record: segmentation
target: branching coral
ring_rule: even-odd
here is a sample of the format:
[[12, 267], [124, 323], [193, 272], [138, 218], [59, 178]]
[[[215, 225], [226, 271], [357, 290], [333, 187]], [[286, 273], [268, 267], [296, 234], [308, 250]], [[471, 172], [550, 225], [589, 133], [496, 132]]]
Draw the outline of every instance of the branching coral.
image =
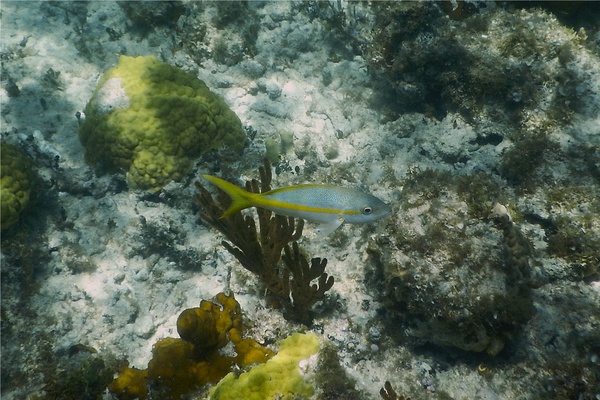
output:
[[[223, 246], [238, 259], [244, 268], [258, 276], [269, 292], [275, 296], [284, 308], [284, 316], [288, 319], [307, 324], [311, 324], [313, 317], [312, 306], [325, 297], [325, 293], [333, 286], [334, 278], [324, 273], [327, 259], [313, 258], [310, 262], [300, 250], [297, 241], [302, 237], [303, 219], [296, 222], [294, 218], [275, 215], [269, 210], [257, 208], [259, 230], [257, 230], [255, 219], [239, 212], [227, 218], [220, 218], [230, 203], [229, 197], [222, 193], [217, 196], [219, 204], [215, 202], [210, 194], [200, 183], [196, 182], [199, 192], [197, 198], [203, 208], [200, 216], [203, 221], [217, 229], [226, 236], [230, 242], [222, 241]], [[272, 179], [271, 166], [266, 159], [264, 165], [259, 170], [261, 181], [253, 180], [246, 183], [246, 190], [256, 193], [262, 193], [271, 190], [270, 184]], [[318, 279], [318, 284], [310, 284], [314, 279]]]

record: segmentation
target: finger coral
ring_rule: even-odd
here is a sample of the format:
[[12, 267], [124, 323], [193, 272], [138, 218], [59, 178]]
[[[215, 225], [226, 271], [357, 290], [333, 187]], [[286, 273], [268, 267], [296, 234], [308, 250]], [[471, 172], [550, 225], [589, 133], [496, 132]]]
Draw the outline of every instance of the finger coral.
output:
[[225, 145], [233, 151], [240, 153], [245, 145], [245, 134], [239, 119], [221, 98], [210, 91], [203, 81], [173, 66], [160, 62], [154, 56], [140, 57], [121, 56], [117, 65], [102, 76], [92, 97], [85, 109], [86, 118], [78, 133], [86, 151], [86, 158], [92, 165], [100, 165], [109, 170], [126, 172], [130, 187], [153, 191], [157, 191], [172, 180], [179, 181], [191, 170], [193, 159], [208, 151]]

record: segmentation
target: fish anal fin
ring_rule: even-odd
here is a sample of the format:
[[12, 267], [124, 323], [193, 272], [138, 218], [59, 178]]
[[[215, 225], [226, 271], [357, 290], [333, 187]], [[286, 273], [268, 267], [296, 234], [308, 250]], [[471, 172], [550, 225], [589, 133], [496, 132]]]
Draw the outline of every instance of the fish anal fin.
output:
[[319, 240], [323, 239], [329, 235], [341, 226], [344, 222], [344, 218], [340, 217], [336, 217], [338, 218], [332, 220], [332, 221], [320, 224], [316, 229], [317, 236], [315, 237]]

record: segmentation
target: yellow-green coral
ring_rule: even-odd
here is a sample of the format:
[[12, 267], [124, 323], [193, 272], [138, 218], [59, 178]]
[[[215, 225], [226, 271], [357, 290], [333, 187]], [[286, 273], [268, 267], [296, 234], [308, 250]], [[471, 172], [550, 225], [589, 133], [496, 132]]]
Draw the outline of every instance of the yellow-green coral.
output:
[[300, 372], [299, 363], [318, 352], [320, 345], [318, 337], [314, 334], [303, 334], [295, 333], [281, 342], [279, 351], [275, 357], [263, 364], [258, 365], [237, 377], [233, 373], [227, 374], [211, 392], [210, 398], [214, 400], [236, 400], [240, 399], [251, 400], [288, 399], [297, 398], [301, 396], [311, 396], [314, 391], [313, 386], [303, 378]]
[[237, 152], [242, 152], [245, 141], [245, 134], [239, 119], [220, 97], [210, 91], [204, 82], [194, 76], [168, 64], [160, 62], [153, 56], [135, 57], [121, 56], [118, 64], [103, 75], [85, 111], [86, 118], [80, 129], [80, 138], [86, 149], [86, 159], [93, 164], [99, 164], [109, 169], [127, 172], [127, 179], [131, 187], [157, 191], [172, 180], [179, 181], [191, 170], [193, 159], [210, 150], [225, 145]]
[[15, 147], [6, 143], [0, 143], [0, 176], [1, 230], [5, 230], [17, 222], [21, 214], [28, 204], [31, 190], [31, 161]]
[[[242, 314], [239, 304], [234, 297], [219, 293], [215, 298], [215, 302], [203, 300], [199, 307], [188, 309], [181, 313], [177, 322], [177, 328], [181, 338], [165, 338], [160, 340], [153, 346], [151, 359], [146, 370], [127, 368], [107, 388], [121, 399], [145, 399], [150, 397], [151, 388], [158, 391], [162, 399], [179, 399], [208, 383], [216, 383], [232, 370], [233, 365], [242, 367], [257, 363], [264, 363], [275, 354], [252, 339], [243, 338]], [[222, 354], [219, 350], [231, 343], [235, 351]]]

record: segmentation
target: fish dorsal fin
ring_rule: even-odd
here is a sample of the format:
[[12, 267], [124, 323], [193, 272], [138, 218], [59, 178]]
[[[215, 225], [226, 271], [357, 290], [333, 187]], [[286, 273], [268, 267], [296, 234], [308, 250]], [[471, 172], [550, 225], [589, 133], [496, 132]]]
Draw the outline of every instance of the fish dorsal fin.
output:
[[320, 224], [316, 229], [317, 237], [315, 237], [319, 240], [323, 239], [340, 227], [344, 223], [344, 218], [338, 216], [338, 217], [329, 222]]

